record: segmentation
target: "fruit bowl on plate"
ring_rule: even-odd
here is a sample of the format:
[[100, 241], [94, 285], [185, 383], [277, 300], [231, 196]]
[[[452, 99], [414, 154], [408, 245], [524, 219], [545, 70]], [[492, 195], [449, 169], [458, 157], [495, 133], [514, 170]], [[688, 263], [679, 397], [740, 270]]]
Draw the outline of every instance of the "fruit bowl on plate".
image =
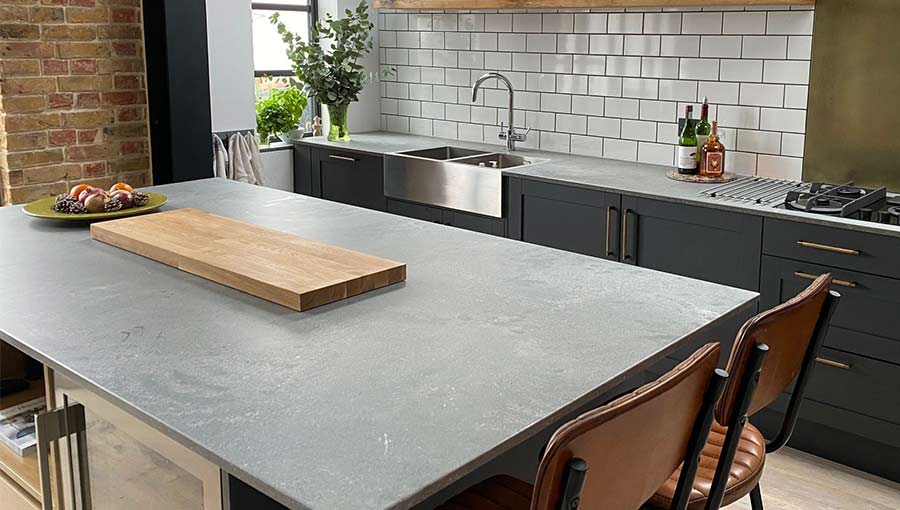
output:
[[160, 194], [135, 190], [129, 184], [120, 182], [106, 190], [86, 184], [81, 184], [74, 187], [67, 193], [34, 201], [24, 206], [23, 212], [34, 217], [59, 220], [91, 221], [117, 218], [142, 214], [158, 209], [167, 202], [167, 198]]

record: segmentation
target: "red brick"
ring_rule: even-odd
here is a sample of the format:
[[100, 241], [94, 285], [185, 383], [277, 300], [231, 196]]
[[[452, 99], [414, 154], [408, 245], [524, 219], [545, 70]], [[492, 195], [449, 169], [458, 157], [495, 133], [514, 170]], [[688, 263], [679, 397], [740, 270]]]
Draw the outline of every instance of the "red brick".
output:
[[67, 129], [65, 130], [57, 130], [49, 132], [49, 143], [52, 145], [71, 145], [77, 143], [77, 132], [73, 129]]
[[106, 162], [94, 162], [90, 163], [82, 164], [82, 174], [84, 178], [102, 176], [106, 174]]
[[126, 41], [112, 41], [111, 44], [114, 55], [119, 56], [138, 56], [138, 46], [136, 42]]
[[107, 92], [103, 94], [103, 100], [104, 104], [115, 105], [127, 105], [140, 104], [144, 102], [144, 94], [136, 91], [123, 91], [121, 92]]
[[118, 90], [128, 90], [141, 89], [142, 87], [141, 75], [116, 75], [114, 78], [114, 88]]
[[142, 35], [141, 26], [138, 24], [122, 24], [120, 25], [99, 25], [98, 27], [97, 34], [100, 39], [123, 39], [138, 40], [142, 39]]
[[66, 9], [66, 15], [68, 23], [104, 23], [108, 21], [109, 17], [109, 11], [104, 7], [93, 7], [87, 8], [73, 7], [70, 1], [70, 8]]
[[71, 145], [65, 148], [65, 153], [67, 161], [79, 161], [98, 160], [106, 158], [108, 154], [108, 147], [104, 145]]
[[144, 142], [131, 141], [127, 142], [120, 143], [120, 149], [119, 154], [124, 155], [139, 154], [146, 153], [146, 147]]
[[89, 92], [85, 93], [81, 93], [77, 94], [76, 101], [76, 105], [80, 108], [94, 108], [100, 106], [101, 102], [101, 98], [99, 93], [93, 92]]
[[71, 70], [72, 74], [97, 74], [97, 64], [96, 60], [90, 59], [79, 59], [71, 61]]
[[139, 120], [143, 120], [145, 117], [145, 107], [129, 107], [119, 109], [117, 113], [117, 120], [120, 122], [127, 122]]
[[117, 23], [133, 23], [137, 21], [137, 12], [135, 9], [121, 8], [113, 8], [111, 11], [111, 21]]
[[108, 43], [102, 42], [62, 42], [58, 44], [59, 56], [63, 58], [94, 57], [105, 57], [110, 55], [110, 48]]
[[53, 59], [44, 59], [42, 62], [43, 75], [67, 75], [69, 72], [69, 64], [67, 60]]
[[[92, 7], [96, 5], [96, 0], [68, 0], [68, 4], [71, 6]], [[65, 1], [66, 0], [62, 0], [64, 4]]]
[[78, 143], [93, 143], [97, 140], [98, 129], [91, 129], [89, 130], [79, 130], [77, 135]]
[[48, 95], [49, 108], [64, 108], [73, 106], [74, 102], [73, 94], [69, 93], [56, 93]]

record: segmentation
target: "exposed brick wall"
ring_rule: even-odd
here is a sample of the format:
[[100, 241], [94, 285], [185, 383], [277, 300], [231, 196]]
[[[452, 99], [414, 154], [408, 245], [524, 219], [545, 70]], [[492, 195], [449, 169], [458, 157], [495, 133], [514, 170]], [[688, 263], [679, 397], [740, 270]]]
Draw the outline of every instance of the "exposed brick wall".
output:
[[148, 185], [151, 179], [146, 86], [140, 0], [0, 0], [0, 178], [3, 204], [20, 203], [60, 193], [82, 181], [106, 188], [117, 181], [126, 181], [136, 186]]

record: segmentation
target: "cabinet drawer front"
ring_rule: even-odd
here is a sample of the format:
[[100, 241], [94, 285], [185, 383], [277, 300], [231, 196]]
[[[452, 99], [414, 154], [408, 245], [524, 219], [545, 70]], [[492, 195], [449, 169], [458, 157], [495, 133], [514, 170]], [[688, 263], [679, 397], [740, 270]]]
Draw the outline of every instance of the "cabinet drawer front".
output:
[[898, 388], [900, 388], [900, 366], [894, 365], [864, 357], [835, 350], [826, 347], [821, 350], [805, 398], [852, 411], [900, 425], [900, 405], [898, 405]]
[[385, 210], [383, 166], [383, 158], [369, 155], [350, 152], [321, 149], [316, 149], [314, 153], [316, 176], [313, 177], [313, 192], [325, 199], [377, 210]]
[[439, 223], [442, 222], [442, 210], [430, 206], [391, 199], [387, 199], [387, 211], [394, 214], [426, 221]]
[[763, 248], [765, 254], [778, 256], [873, 274], [900, 278], [900, 238], [857, 232], [849, 230], [766, 218]]
[[[762, 275], [762, 308], [770, 308], [793, 297], [810, 283], [810, 278], [830, 271], [835, 281], [833, 288], [843, 296], [831, 322], [839, 331], [829, 333], [829, 337], [843, 330], [877, 336], [891, 342], [900, 341], [900, 280], [875, 276], [868, 274], [838, 268], [768, 256], [764, 256]], [[853, 352], [880, 358], [877, 353], [863, 350], [853, 350]], [[890, 361], [900, 363], [897, 358]]]

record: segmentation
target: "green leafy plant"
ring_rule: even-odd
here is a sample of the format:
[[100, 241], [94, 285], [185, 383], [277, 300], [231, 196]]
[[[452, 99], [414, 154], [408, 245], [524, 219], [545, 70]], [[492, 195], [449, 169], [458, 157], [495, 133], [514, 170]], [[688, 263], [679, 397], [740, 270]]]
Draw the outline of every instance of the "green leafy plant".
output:
[[355, 10], [345, 10], [345, 18], [335, 19], [329, 14], [322, 20], [317, 21], [312, 29], [309, 42], [289, 31], [279, 19], [279, 13], [273, 14], [270, 19], [287, 46], [287, 55], [308, 96], [322, 104], [341, 106], [357, 101], [360, 93], [372, 77], [357, 60], [373, 49], [373, 42], [370, 36], [374, 24], [370, 21], [366, 2], [362, 0]]
[[256, 103], [257, 129], [263, 142], [267, 142], [271, 135], [278, 135], [289, 132], [297, 128], [308, 102], [308, 98], [306, 94], [294, 86], [290, 86], [283, 89], [273, 90], [265, 97], [260, 97]]

